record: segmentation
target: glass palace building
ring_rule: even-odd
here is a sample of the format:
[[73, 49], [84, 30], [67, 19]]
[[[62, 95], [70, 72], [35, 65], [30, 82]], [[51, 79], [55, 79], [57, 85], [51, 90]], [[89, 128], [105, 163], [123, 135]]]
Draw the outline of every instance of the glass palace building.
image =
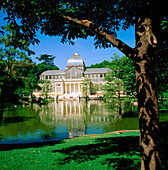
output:
[[[107, 73], [111, 71], [111, 69], [107, 68], [85, 68], [85, 64], [82, 58], [76, 53], [67, 61], [66, 70], [49, 70], [44, 72], [40, 75], [40, 79], [43, 80], [47, 80], [50, 82], [49, 87], [49, 91], [48, 95], [54, 97], [58, 99], [67, 99], [71, 98], [75, 99], [83, 96], [83, 83], [86, 79], [90, 81], [88, 82], [93, 85], [95, 84], [98, 85], [104, 85], [106, 82], [104, 78]], [[89, 91], [88, 93], [89, 97], [98, 96], [102, 96], [102, 92], [101, 90], [97, 90], [95, 94], [93, 96]], [[38, 92], [34, 92], [34, 95], [38, 97], [42, 95], [40, 91]]]

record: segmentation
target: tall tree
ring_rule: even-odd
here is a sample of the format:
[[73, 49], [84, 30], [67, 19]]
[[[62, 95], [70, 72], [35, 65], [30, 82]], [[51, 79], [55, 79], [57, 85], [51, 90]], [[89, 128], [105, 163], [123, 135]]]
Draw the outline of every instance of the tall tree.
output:
[[[6, 19], [10, 22], [14, 22], [19, 36], [20, 32], [26, 39], [30, 39], [31, 42], [36, 42], [35, 33], [40, 28], [41, 32], [47, 35], [54, 36], [58, 35], [62, 37], [62, 41], [63, 43], [67, 41], [71, 44], [73, 39], [78, 38], [86, 38], [89, 36], [95, 36], [95, 47], [104, 47], [104, 48], [113, 46], [116, 47], [128, 57], [134, 61], [135, 66], [137, 90], [139, 113], [140, 135], [141, 159], [141, 169], [159, 169], [161, 165], [158, 151], [159, 141], [158, 139], [159, 129], [158, 125], [159, 121], [158, 106], [155, 83], [154, 62], [154, 53], [158, 44], [166, 38], [162, 34], [162, 30], [160, 27], [160, 23], [164, 18], [168, 18], [166, 2], [165, 0], [143, 0], [139, 1], [129, 0], [115, 0], [111, 1], [105, 0], [94, 0], [90, 1], [86, 0], [76, 1], [70, 1], [68, 2], [63, 0], [57, 1], [33, 0], [15, 0], [2, 2], [1, 1], [0, 8], [6, 12], [8, 16]], [[127, 44], [116, 38], [116, 30], [119, 30], [121, 24], [125, 30], [131, 26], [135, 25], [135, 30], [136, 44], [135, 48], [131, 48]], [[20, 19], [20, 25], [16, 23], [16, 18]]]
[[[123, 56], [119, 58], [117, 57], [119, 61], [118, 63], [120, 64], [117, 66], [121, 68], [119, 68], [120, 70], [120, 80], [121, 78], [124, 82], [125, 89], [127, 93], [130, 97], [135, 97], [136, 95], [136, 89], [135, 72], [135, 68], [134, 61], [125, 56]], [[104, 61], [100, 63], [92, 64], [93, 65], [86, 67], [89, 68], [111, 68], [111, 64], [112, 65], [114, 66], [113, 68], [115, 68], [115, 64], [116, 61], [115, 60], [111, 62], [109, 61], [104, 60]], [[114, 55], [116, 55], [115, 53]]]
[[107, 80], [107, 84], [104, 86], [105, 94], [105, 99], [113, 104], [115, 102], [118, 109], [119, 117], [123, 116], [122, 115], [121, 102], [121, 91], [122, 93], [125, 89], [124, 88], [124, 83], [122, 79], [121, 78], [123, 77], [122, 72], [122, 70], [125, 68], [120, 65], [122, 65], [122, 61], [118, 55], [116, 54], [114, 54], [114, 56], [110, 58], [112, 58], [112, 62], [110, 64], [110, 68], [112, 71], [106, 75], [105, 79]]
[[29, 97], [33, 98], [33, 92], [35, 89], [39, 89], [38, 83], [39, 79], [37, 72], [37, 65], [30, 60], [25, 61], [21, 60], [20, 61], [16, 61], [17, 63], [16, 69], [15, 67], [17, 77], [19, 77], [21, 79], [22, 83], [20, 86], [18, 83], [18, 86], [16, 90], [15, 89], [15, 94], [18, 96], [19, 100], [28, 100]]
[[36, 57], [36, 59], [39, 59], [37, 60], [42, 61], [41, 64], [53, 66], [55, 66], [54, 63], [55, 56], [46, 54], [42, 54], [42, 55], [39, 56], [41, 57]]
[[54, 62], [55, 56], [46, 54], [42, 54], [42, 55], [39, 56], [41, 57], [36, 57], [36, 60], [37, 58], [40, 62], [41, 63], [37, 64], [37, 72], [38, 78], [44, 71], [51, 70], [58, 70], [60, 69], [56, 66], [55, 66]]
[[88, 99], [88, 94], [90, 94], [91, 83], [90, 79], [86, 78], [85, 78], [82, 83], [82, 93], [86, 95], [85, 96], [86, 102]]
[[87, 66], [87, 68], [108, 68], [110, 64], [110, 62], [105, 60], [104, 61], [100, 63], [92, 64], [91, 66]]
[[[0, 125], [1, 125], [3, 114], [3, 109], [5, 101], [10, 102], [17, 101], [17, 98], [19, 91], [17, 91], [19, 86], [23, 86], [23, 81], [22, 76], [19, 76], [20, 72], [19, 68], [24, 65], [28, 65], [32, 62], [30, 58], [27, 56], [25, 52], [18, 49], [16, 48], [18, 47], [15, 43], [15, 41], [16, 31], [12, 29], [12, 24], [8, 24], [7, 26], [2, 28], [5, 30], [5, 35], [1, 37], [0, 38], [0, 44], [4, 45], [0, 48], [0, 70], [3, 74], [3, 75], [0, 79], [1, 99], [0, 97], [1, 105], [0, 121]], [[32, 53], [34, 52], [30, 51], [28, 47], [30, 43], [25, 41], [26, 40], [21, 41], [20, 39], [19, 44], [22, 44], [22, 48], [23, 46], [26, 52]]]
[[126, 91], [128, 96], [132, 98], [133, 96], [133, 98], [136, 97], [136, 86], [135, 71], [135, 66], [133, 61], [132, 60], [125, 56], [122, 57], [118, 60], [120, 60], [120, 64], [119, 65], [121, 69], [120, 70], [120, 77], [123, 81], [124, 83], [125, 91]]
[[155, 63], [156, 81], [156, 87], [158, 94], [157, 93], [159, 100], [162, 102], [159, 102], [159, 108], [163, 110], [167, 108], [164, 106], [168, 105], [168, 102], [166, 102], [166, 99], [168, 95], [167, 86], [168, 88], [168, 56], [167, 58], [168, 50], [168, 37], [167, 33], [168, 29], [168, 22], [165, 20], [164, 19], [161, 23], [161, 26], [164, 34], [165, 40], [160, 43], [157, 50], [154, 55], [155, 55]]

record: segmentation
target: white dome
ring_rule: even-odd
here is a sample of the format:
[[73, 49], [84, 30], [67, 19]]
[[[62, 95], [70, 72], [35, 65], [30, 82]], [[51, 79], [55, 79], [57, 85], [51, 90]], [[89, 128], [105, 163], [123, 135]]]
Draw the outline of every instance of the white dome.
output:
[[84, 66], [84, 62], [82, 58], [76, 53], [67, 61], [67, 67], [76, 66]]

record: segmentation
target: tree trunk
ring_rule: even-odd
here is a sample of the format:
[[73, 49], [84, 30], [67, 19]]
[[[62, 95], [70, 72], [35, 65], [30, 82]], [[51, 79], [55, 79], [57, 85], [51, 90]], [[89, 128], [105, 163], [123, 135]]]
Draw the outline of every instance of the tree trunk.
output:
[[140, 134], [140, 138], [141, 158], [141, 169], [158, 169], [155, 167], [159, 166], [159, 157], [158, 153], [159, 139], [159, 126], [158, 128], [159, 122], [158, 106], [155, 88], [155, 85], [153, 81], [150, 76], [151, 76], [152, 72], [150, 66], [150, 65], [147, 60], [143, 60], [137, 63], [136, 62], [136, 67], [140, 67], [136, 70], [136, 79], [138, 91], [138, 104], [139, 116]]
[[0, 127], [2, 125], [3, 115], [4, 106], [4, 102], [2, 98], [1, 101], [1, 106], [0, 119]]
[[[142, 15], [146, 17], [139, 17], [136, 26], [136, 46], [135, 63], [136, 81], [137, 85], [138, 103], [139, 116], [140, 134], [140, 139], [141, 161], [141, 170], [148, 169], [152, 170], [156, 169], [160, 169], [161, 165], [159, 155], [159, 121], [158, 104], [155, 85], [154, 62], [153, 64], [154, 57], [154, 53], [157, 41], [152, 29], [153, 24], [151, 14], [146, 16], [144, 12]], [[147, 12], [149, 13], [149, 9]]]
[[1, 100], [0, 98], [1, 105], [0, 118], [0, 127], [2, 124], [3, 118], [3, 114], [5, 101], [5, 91], [4, 84], [1, 89]]

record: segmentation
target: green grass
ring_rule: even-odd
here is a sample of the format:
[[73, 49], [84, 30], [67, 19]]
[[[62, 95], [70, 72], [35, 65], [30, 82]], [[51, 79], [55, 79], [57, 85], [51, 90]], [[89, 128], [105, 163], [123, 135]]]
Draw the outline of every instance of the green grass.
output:
[[[140, 169], [140, 160], [139, 137], [139, 132], [124, 132], [121, 134], [117, 134], [113, 133], [109, 134], [91, 135], [78, 137], [70, 139], [66, 139], [61, 141], [48, 142], [44, 143], [26, 144], [18, 145], [0, 145], [0, 169], [22, 170], [47, 169], [66, 170], [77, 169], [81, 170], [86, 169], [96, 170], [115, 169], [130, 169], [128, 170]], [[168, 167], [168, 158], [167, 154], [168, 148], [168, 137], [167, 133], [168, 129], [168, 122], [162, 122], [160, 130], [161, 142], [160, 149], [161, 153], [161, 157], [163, 168]]]
[[77, 137], [76, 138], [53, 142], [49, 142], [41, 145], [37, 144], [25, 145], [16, 145], [10, 146], [8, 145], [2, 146], [0, 153], [0, 169], [32, 169], [69, 169], [67, 170], [74, 169], [139, 169], [140, 165], [139, 144], [139, 132], [123, 132], [123, 134], [111, 134], [93, 135]]

